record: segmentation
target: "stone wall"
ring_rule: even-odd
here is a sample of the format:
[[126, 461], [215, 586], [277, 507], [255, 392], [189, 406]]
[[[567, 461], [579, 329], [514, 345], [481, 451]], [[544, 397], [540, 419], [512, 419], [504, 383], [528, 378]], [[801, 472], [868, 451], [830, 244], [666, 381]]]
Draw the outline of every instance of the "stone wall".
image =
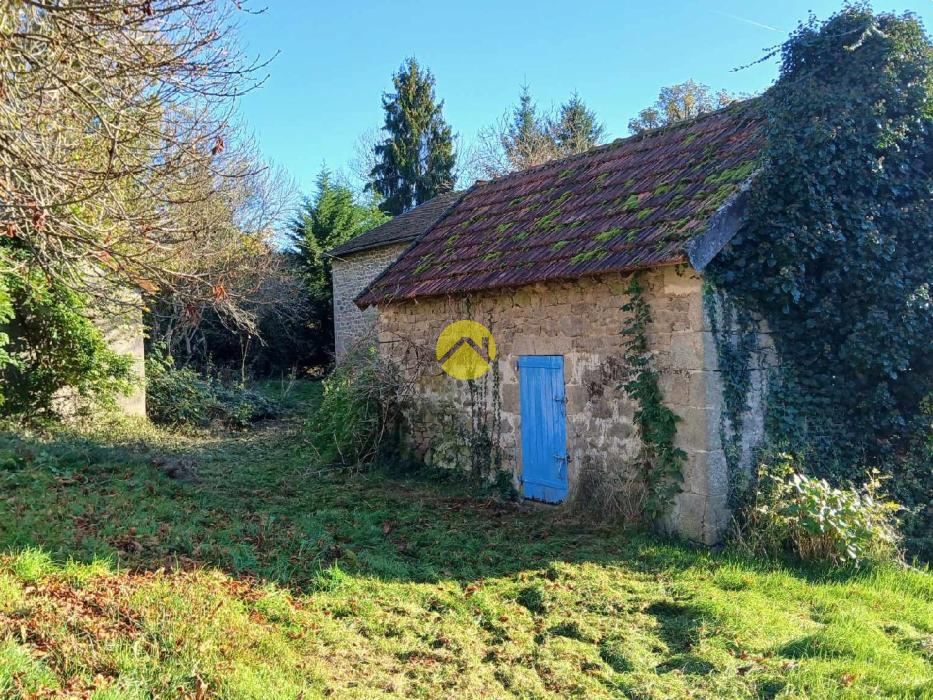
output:
[[101, 331], [110, 349], [120, 354], [130, 355], [133, 361], [134, 389], [127, 395], [117, 397], [116, 402], [118, 408], [127, 415], [145, 417], [146, 415], [145, 364], [144, 339], [145, 335], [141, 309], [134, 308], [95, 318], [95, 323]]
[[[88, 316], [100, 332], [107, 346], [113, 351], [122, 355], [129, 355], [132, 361], [133, 388], [128, 394], [114, 397], [117, 409], [127, 416], [146, 417], [145, 356], [144, 344], [145, 332], [141, 307], [115, 304], [109, 307], [105, 306], [92, 308]], [[86, 400], [79, 396], [74, 387], [63, 387], [53, 395], [53, 410], [61, 416], [70, 417], [86, 406]], [[141, 300], [137, 297], [128, 296], [124, 301], [128, 304], [141, 304]], [[9, 328], [11, 336], [15, 337], [16, 329], [15, 324]]]
[[[641, 447], [633, 421], [634, 404], [618, 387], [625, 374], [622, 306], [626, 301], [627, 276], [611, 275], [603, 277], [533, 285], [511, 290], [488, 291], [465, 298], [433, 298], [390, 304], [380, 310], [377, 327], [381, 352], [418, 378], [417, 406], [410, 411], [411, 435], [414, 450], [429, 462], [440, 444], [451, 409], [467, 422], [478, 396], [484, 396], [488, 406], [495, 390], [500, 398], [502, 466], [518, 479], [521, 473], [520, 415], [517, 362], [520, 355], [563, 355], [567, 398], [568, 476], [571, 492], [581, 469], [588, 463], [622, 476], [622, 482], [635, 484], [625, 473], [632, 471]], [[718, 541], [730, 515], [727, 506], [729, 479], [720, 439], [722, 391], [717, 371], [717, 356], [704, 306], [702, 280], [689, 269], [667, 267], [645, 273], [644, 283], [654, 322], [646, 334], [662, 379], [665, 400], [680, 417], [676, 442], [688, 455], [683, 487], [663, 525], [693, 540], [710, 544]], [[443, 373], [434, 359], [434, 344], [441, 329], [451, 321], [469, 318], [487, 325], [495, 338], [498, 352], [498, 380], [482, 379], [492, 385], [479, 392]], [[760, 407], [754, 405], [750, 413], [760, 415]], [[636, 501], [641, 495], [633, 492], [629, 497]], [[756, 438], [748, 440], [750, 450]]]
[[353, 302], [355, 297], [408, 247], [409, 243], [402, 243], [363, 251], [332, 260], [333, 300], [335, 343], [335, 353], [338, 361], [352, 344], [372, 330], [377, 310], [372, 308], [362, 312]]

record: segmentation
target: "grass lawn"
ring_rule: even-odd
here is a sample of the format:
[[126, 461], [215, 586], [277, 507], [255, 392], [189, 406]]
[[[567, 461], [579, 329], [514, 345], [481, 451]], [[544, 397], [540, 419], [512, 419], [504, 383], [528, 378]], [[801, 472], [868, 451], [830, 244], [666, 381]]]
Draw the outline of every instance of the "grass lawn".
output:
[[894, 697], [933, 698], [933, 575], [893, 568], [835, 573], [708, 552], [645, 535], [568, 520], [557, 511], [471, 497], [463, 485], [413, 475], [353, 474], [324, 470], [310, 461], [297, 423], [286, 421], [242, 433], [205, 432], [185, 435], [127, 422], [102, 424], [76, 433], [0, 433], [0, 574], [0, 697], [191, 698], [435, 697]]

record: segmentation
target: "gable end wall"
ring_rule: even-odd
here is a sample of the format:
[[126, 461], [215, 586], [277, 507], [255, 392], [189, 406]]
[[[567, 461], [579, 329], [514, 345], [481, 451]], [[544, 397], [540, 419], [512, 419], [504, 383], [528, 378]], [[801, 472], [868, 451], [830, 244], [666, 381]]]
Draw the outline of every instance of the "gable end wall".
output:
[[377, 312], [375, 306], [362, 311], [355, 305], [354, 300], [363, 290], [374, 279], [399, 257], [409, 245], [409, 242], [352, 253], [340, 258], [333, 258], [332, 264], [333, 305], [335, 340], [335, 353], [338, 361], [344, 356], [349, 348], [372, 331]]

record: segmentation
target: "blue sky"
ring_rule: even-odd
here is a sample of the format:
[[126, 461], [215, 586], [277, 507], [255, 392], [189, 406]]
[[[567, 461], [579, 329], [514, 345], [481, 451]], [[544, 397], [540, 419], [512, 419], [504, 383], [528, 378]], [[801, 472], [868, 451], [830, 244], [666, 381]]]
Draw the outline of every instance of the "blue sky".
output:
[[[778, 65], [775, 59], [737, 72], [732, 69], [759, 59], [765, 48], [779, 44], [810, 10], [823, 19], [841, 6], [841, 0], [699, 0], [639, 0], [506, 2], [490, 0], [452, 3], [397, 0], [393, 2], [360, 0], [341, 3], [292, 0], [269, 0], [266, 14], [245, 20], [241, 36], [249, 52], [267, 56], [280, 52], [270, 66], [268, 82], [242, 100], [243, 113], [266, 159], [286, 168], [307, 193], [323, 162], [336, 171], [345, 168], [362, 133], [382, 125], [381, 94], [390, 87], [390, 77], [405, 57], [413, 55], [435, 73], [437, 96], [445, 101], [445, 116], [463, 142], [469, 143], [482, 127], [494, 121], [515, 101], [521, 85], [527, 83], [543, 108], [558, 104], [575, 89], [606, 125], [608, 138], [627, 135], [627, 120], [654, 100], [660, 87], [690, 79], [735, 92], [758, 92], [775, 80]], [[905, 0], [873, 3], [876, 10], [915, 11], [933, 31], [933, 0]]]

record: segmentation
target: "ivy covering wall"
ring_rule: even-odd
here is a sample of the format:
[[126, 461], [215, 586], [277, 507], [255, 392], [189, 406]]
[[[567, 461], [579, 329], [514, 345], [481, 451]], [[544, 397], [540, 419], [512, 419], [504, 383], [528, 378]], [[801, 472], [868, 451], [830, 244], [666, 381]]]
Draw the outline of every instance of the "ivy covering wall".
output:
[[629, 375], [621, 387], [636, 404], [633, 418], [644, 446], [645, 454], [643, 477], [647, 494], [644, 505], [644, 514], [650, 519], [660, 518], [668, 511], [683, 480], [683, 467], [687, 458], [686, 452], [674, 446], [679, 418], [664, 402], [659, 380], [660, 374], [654, 365], [648, 344], [647, 329], [652, 320], [650, 306], [644, 296], [644, 290], [637, 275], [631, 277], [627, 290], [628, 300], [621, 308], [627, 315], [622, 331], [626, 348], [624, 360]]
[[848, 8], [824, 22], [801, 25], [781, 50], [782, 66], [779, 80], [762, 98], [769, 144], [751, 190], [747, 223], [709, 269], [709, 279], [746, 310], [762, 315], [770, 328], [782, 363], [777, 390], [771, 392], [768, 428], [772, 444], [783, 444], [803, 456], [812, 471], [838, 481], [860, 478], [868, 467], [877, 466], [890, 475], [894, 495], [912, 509], [904, 523], [917, 548], [930, 547], [932, 471], [929, 404], [933, 386], [933, 304], [930, 290], [933, 260], [933, 48], [920, 23], [911, 15], [874, 14], [862, 5]]

